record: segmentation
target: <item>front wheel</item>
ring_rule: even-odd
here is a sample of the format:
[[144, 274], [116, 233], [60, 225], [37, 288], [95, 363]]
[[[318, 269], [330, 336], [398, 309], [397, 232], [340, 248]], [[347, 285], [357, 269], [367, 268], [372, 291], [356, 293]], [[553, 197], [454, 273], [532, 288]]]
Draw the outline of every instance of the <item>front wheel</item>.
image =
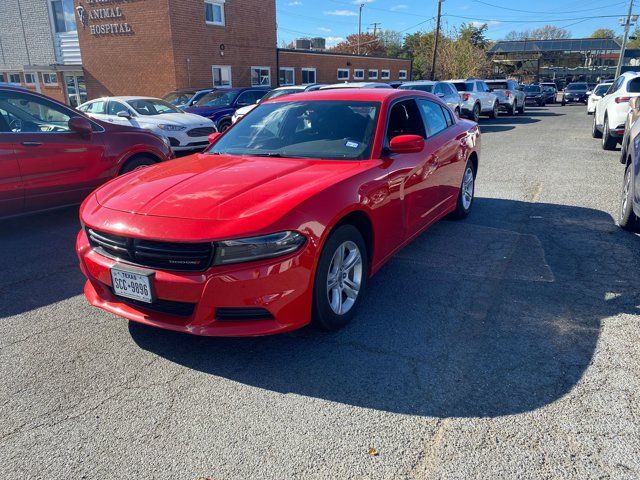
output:
[[524, 100], [518, 109], [518, 113], [523, 114], [525, 113], [525, 103]]
[[604, 125], [602, 137], [602, 148], [605, 150], [614, 150], [617, 145], [617, 140], [611, 135], [610, 131], [609, 122], [607, 116], [604, 119]]
[[509, 116], [513, 116], [516, 115], [517, 111], [518, 111], [515, 104], [507, 107], [507, 113]]
[[597, 112], [594, 112], [594, 116], [592, 126], [592, 137], [595, 138], [600, 138], [602, 137], [602, 133], [598, 130], [596, 120], [597, 116]]
[[366, 286], [368, 271], [368, 258], [366, 245], [360, 231], [352, 225], [343, 225], [331, 233], [323, 249], [318, 262], [314, 286], [313, 317], [313, 324], [324, 330], [336, 330], [342, 328], [351, 321], [361, 300]]
[[156, 163], [154, 159], [148, 156], [144, 155], [140, 155], [127, 161], [121, 169], [120, 174], [125, 174], [133, 171], [137, 169], [152, 165]]
[[627, 166], [625, 173], [618, 224], [621, 228], [635, 232], [639, 231], [639, 220], [633, 210], [633, 172], [632, 163], [630, 162]]
[[457, 200], [456, 208], [451, 215], [451, 218], [456, 219], [465, 219], [469, 214], [474, 201], [476, 173], [472, 162], [469, 160], [466, 165]]
[[231, 119], [221, 119], [217, 126], [218, 132], [222, 133], [226, 131], [227, 129], [231, 127], [232, 123]]
[[495, 102], [492, 110], [489, 114], [489, 118], [493, 119], [498, 117], [499, 113], [499, 107], [497, 102]]

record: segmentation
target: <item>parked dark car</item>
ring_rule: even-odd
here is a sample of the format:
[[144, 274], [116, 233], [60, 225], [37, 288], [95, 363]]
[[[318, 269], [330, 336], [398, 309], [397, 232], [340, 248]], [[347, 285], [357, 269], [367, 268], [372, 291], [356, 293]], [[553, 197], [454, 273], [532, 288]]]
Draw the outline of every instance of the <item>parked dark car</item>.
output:
[[581, 82], [574, 83], [570, 83], [564, 90], [562, 100], [562, 106], [564, 106], [568, 103], [582, 103], [586, 105], [588, 102], [588, 95], [589, 87], [587, 83]]
[[232, 117], [237, 109], [243, 107], [255, 104], [260, 99], [271, 89], [267, 87], [250, 87], [248, 88], [226, 89], [221, 89], [213, 91], [205, 95], [192, 106], [184, 109], [187, 112], [197, 114], [213, 120], [217, 127], [219, 132], [223, 132], [232, 125]]
[[89, 193], [105, 182], [123, 173], [128, 173], [138, 168], [173, 158], [168, 142], [147, 130], [101, 122], [43, 95], [13, 87], [0, 87], [0, 218], [80, 203]]
[[525, 85], [523, 89], [525, 94], [525, 100], [527, 104], [534, 104], [538, 106], [544, 106], [546, 103], [546, 98], [543, 90], [540, 85]]
[[207, 88], [203, 89], [185, 89], [173, 91], [168, 93], [162, 97], [163, 100], [177, 107], [182, 108], [188, 107], [193, 105], [201, 98], [205, 95], [215, 90], [214, 88]]
[[555, 88], [551, 86], [549, 86], [541, 85], [542, 89], [543, 89], [543, 93], [545, 100], [545, 104], [552, 104], [556, 103], [556, 98], [557, 92]]

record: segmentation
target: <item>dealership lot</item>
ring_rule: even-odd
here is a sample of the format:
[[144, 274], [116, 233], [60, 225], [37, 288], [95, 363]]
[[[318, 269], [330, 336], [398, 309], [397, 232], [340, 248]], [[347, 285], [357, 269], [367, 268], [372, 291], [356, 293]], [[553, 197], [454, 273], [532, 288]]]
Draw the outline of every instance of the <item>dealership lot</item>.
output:
[[196, 338], [137, 326], [86, 305], [74, 250], [78, 214], [72, 209], [0, 223], [0, 367], [4, 381], [0, 390], [0, 473], [3, 478], [209, 478], [213, 479], [282, 478], [637, 478], [640, 474], [640, 277], [639, 238], [614, 225], [623, 172], [617, 152], [604, 152], [590, 134], [590, 120], [583, 106], [532, 108], [523, 116], [482, 120], [483, 145], [474, 210], [466, 222], [440, 222], [395, 257], [372, 280], [366, 301], [353, 323], [340, 332], [328, 334], [307, 329], [283, 336], [253, 339]]

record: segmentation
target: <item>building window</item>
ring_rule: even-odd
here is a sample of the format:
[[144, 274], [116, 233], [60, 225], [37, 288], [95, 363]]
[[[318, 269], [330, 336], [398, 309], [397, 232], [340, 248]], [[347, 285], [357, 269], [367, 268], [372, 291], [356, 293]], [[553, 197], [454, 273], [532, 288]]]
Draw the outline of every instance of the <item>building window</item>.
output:
[[213, 84], [214, 87], [231, 87], [232, 85], [231, 66], [212, 66]]
[[9, 83], [11, 83], [20, 84], [21, 82], [19, 73], [10, 73], [8, 77], [9, 79]]
[[390, 70], [381, 70], [381, 79], [386, 80], [390, 79]]
[[290, 67], [281, 67], [279, 71], [279, 86], [288, 86], [295, 85], [295, 69]]
[[43, 83], [46, 85], [57, 85], [57, 74], [55, 73], [43, 73], [42, 75], [43, 79]]
[[377, 80], [378, 78], [378, 70], [369, 70], [368, 73], [368, 78], [371, 80]]
[[5, 78], [4, 73], [0, 73], [0, 83], [4, 83], [5, 82]]
[[251, 67], [251, 86], [271, 86], [270, 67]]
[[337, 79], [340, 80], [349, 80], [350, 74], [350, 73], [349, 69], [338, 69], [337, 74]]
[[316, 82], [316, 69], [314, 68], [302, 68], [302, 84], [304, 85], [315, 84]]
[[364, 70], [362, 69], [354, 69], [354, 73], [353, 76], [354, 80], [364, 80]]
[[34, 73], [25, 73], [24, 76], [25, 80], [25, 84], [30, 85], [34, 85], [36, 82], [36, 74]]
[[225, 26], [224, 0], [205, 0], [204, 4], [205, 6], [205, 20], [206, 24], [220, 26]]
[[51, 18], [54, 30], [57, 33], [73, 32], [77, 31], [75, 19], [75, 12], [73, 2], [73, 0], [50, 0], [50, 6]]
[[399, 78], [400, 80], [404, 80], [407, 79], [407, 71], [405, 70], [400, 70], [399, 73]]

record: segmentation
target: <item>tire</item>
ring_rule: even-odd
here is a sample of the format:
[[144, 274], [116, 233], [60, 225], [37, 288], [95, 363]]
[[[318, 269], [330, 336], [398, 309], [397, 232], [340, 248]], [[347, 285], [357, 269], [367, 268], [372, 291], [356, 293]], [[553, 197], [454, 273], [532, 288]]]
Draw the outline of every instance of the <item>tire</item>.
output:
[[475, 184], [476, 172], [472, 162], [468, 159], [464, 172], [455, 209], [450, 216], [453, 219], [460, 220], [466, 218], [469, 214], [473, 205], [475, 192]]
[[[366, 288], [368, 271], [368, 257], [366, 245], [360, 231], [352, 225], [348, 224], [339, 227], [331, 233], [324, 246], [318, 262], [313, 291], [313, 309], [312, 324], [320, 329], [332, 331], [342, 328], [351, 321], [363, 297]], [[349, 270], [344, 271], [345, 261], [350, 259], [353, 254], [353, 263]], [[336, 276], [335, 287], [331, 288], [329, 284], [329, 275]], [[340, 250], [343, 257], [340, 262]], [[347, 295], [347, 289], [352, 295]], [[351, 297], [355, 291], [355, 298]]]
[[618, 225], [623, 229], [635, 232], [640, 231], [640, 222], [633, 210], [633, 167], [631, 161], [627, 166], [624, 177], [621, 202], [619, 213]]
[[525, 109], [526, 107], [525, 103], [527, 102], [523, 102], [518, 109], [518, 113], [523, 114], [525, 113]]
[[454, 111], [455, 114], [457, 118], [460, 118], [461, 117], [461, 113], [459, 108], [456, 108]]
[[152, 165], [157, 163], [155, 159], [149, 156], [145, 155], [140, 155], [130, 159], [125, 163], [120, 171], [120, 175], [131, 172], [139, 168]]
[[564, 100], [561, 102], [561, 106], [564, 106], [562, 107], [566, 106], [566, 102]]
[[617, 140], [611, 136], [609, 126], [608, 118], [605, 115], [604, 121], [604, 125], [602, 137], [602, 148], [609, 151], [615, 149], [617, 145]]
[[481, 110], [479, 104], [475, 104], [472, 110], [471, 116], [471, 120], [472, 120], [477, 123], [479, 122]]
[[227, 118], [223, 118], [217, 123], [218, 132], [222, 133], [228, 129], [230, 126], [231, 128], [232, 123], [231, 119]]
[[517, 111], [516, 105], [514, 103], [514, 105], [507, 107], [507, 113], [509, 116], [513, 116], [516, 115]]
[[[621, 143], [621, 150], [620, 163], [625, 164], [627, 156], [629, 144], [629, 138], [626, 132]], [[628, 132], [628, 128], [626, 128], [625, 131]]]
[[499, 107], [497, 102], [494, 102], [494, 105], [492, 111], [488, 114], [489, 118], [494, 119], [498, 117], [499, 113]]
[[592, 127], [592, 138], [597, 138], [595, 139], [602, 138], [602, 134], [597, 128], [596, 123], [596, 119], [597, 117], [595, 111], [594, 113]]

